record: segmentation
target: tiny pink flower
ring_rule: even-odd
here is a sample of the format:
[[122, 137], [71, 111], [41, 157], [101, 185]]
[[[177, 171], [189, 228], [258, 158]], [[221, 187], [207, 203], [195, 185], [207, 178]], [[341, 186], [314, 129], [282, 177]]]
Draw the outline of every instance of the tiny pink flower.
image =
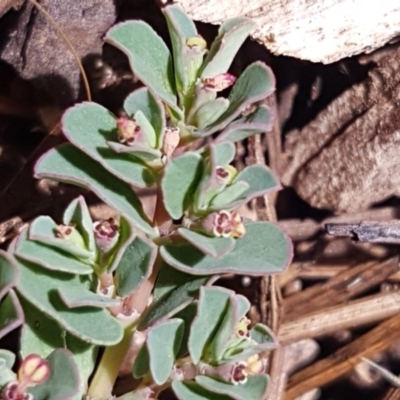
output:
[[237, 174], [237, 169], [232, 166], [229, 165], [224, 167], [218, 166], [216, 169], [216, 175], [219, 180], [224, 183], [229, 184], [231, 183]]
[[168, 161], [177, 147], [179, 143], [180, 139], [179, 128], [173, 127], [167, 127], [165, 131], [163, 141], [162, 148], [162, 152], [166, 157]]
[[244, 362], [239, 362], [234, 368], [232, 372], [232, 376], [231, 379], [232, 383], [236, 385], [238, 384], [242, 384], [246, 383], [247, 379], [247, 375], [248, 375], [246, 371], [247, 364]]
[[95, 240], [98, 247], [103, 254], [107, 253], [117, 242], [119, 237], [119, 227], [115, 222], [113, 218], [110, 218], [106, 220], [101, 220], [94, 222], [93, 227], [94, 232], [95, 236]]
[[242, 218], [238, 212], [239, 211], [230, 212], [222, 210], [215, 215], [214, 219], [214, 223], [213, 232], [215, 236], [220, 237], [243, 237], [245, 233], [245, 229]]
[[136, 122], [136, 120], [124, 117], [117, 118], [118, 139], [120, 143], [130, 145], [137, 141], [141, 138], [142, 134], [141, 128]]
[[211, 78], [204, 78], [202, 81], [205, 88], [217, 91], [218, 92], [223, 90], [231, 86], [235, 83], [236, 79], [236, 77], [228, 73], [223, 73]]

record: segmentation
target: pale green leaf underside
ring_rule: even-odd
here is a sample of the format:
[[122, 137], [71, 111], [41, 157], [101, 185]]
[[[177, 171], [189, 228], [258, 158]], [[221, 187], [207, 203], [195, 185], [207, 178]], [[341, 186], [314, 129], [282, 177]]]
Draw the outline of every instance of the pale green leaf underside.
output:
[[111, 345], [119, 342], [122, 337], [122, 329], [119, 323], [104, 309], [91, 307], [83, 307], [72, 309], [67, 308], [57, 293], [58, 289], [65, 287], [70, 288], [81, 287], [82, 291], [87, 290], [85, 286], [80, 281], [79, 277], [74, 277], [68, 274], [64, 274], [47, 270], [29, 262], [20, 260], [18, 263], [20, 271], [20, 279], [17, 289], [20, 294], [37, 308], [50, 317], [54, 319], [72, 334], [83, 340], [100, 345]]
[[196, 383], [192, 381], [178, 381], [176, 380], [172, 382], [172, 388], [179, 400], [233, 400], [230, 396], [223, 395], [209, 391]]

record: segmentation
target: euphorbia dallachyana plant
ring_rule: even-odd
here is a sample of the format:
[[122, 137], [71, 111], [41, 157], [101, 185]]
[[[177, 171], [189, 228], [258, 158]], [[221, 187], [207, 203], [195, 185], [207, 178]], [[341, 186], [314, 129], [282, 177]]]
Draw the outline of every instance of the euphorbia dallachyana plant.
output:
[[[106, 40], [126, 53], [134, 72], [145, 85], [128, 96], [124, 104], [125, 115], [117, 117], [100, 105], [90, 102], [78, 104], [66, 111], [62, 120], [63, 131], [69, 142], [47, 152], [36, 164], [35, 176], [78, 185], [94, 192], [100, 199], [119, 212], [120, 218], [94, 221], [82, 196], [76, 199], [66, 208], [61, 224], [46, 216], [39, 216], [13, 240], [7, 252], [0, 252], [0, 337], [21, 326], [20, 363], [10, 351], [0, 350], [0, 386], [2, 400], [109, 399], [119, 370], [131, 372], [137, 383], [119, 399], [132, 400], [153, 399], [169, 387], [179, 399], [262, 400], [265, 396], [268, 382], [262, 353], [277, 346], [275, 335], [263, 324], [251, 325], [246, 316], [251, 304], [244, 296], [213, 284], [224, 274], [262, 275], [281, 272], [291, 260], [291, 244], [286, 235], [273, 223], [248, 221], [241, 217], [239, 208], [253, 198], [280, 188], [277, 179], [267, 167], [255, 165], [237, 171], [231, 164], [235, 156], [235, 142], [270, 129], [272, 121], [270, 109], [261, 102], [274, 91], [274, 78], [269, 68], [259, 61], [251, 65], [237, 78], [227, 72], [237, 51], [254, 25], [247, 18], [237, 18], [224, 23], [209, 50], [192, 21], [175, 5], [164, 8], [171, 39], [172, 53], [151, 27], [140, 21], [125, 22], [114, 27], [107, 33]], [[157, 196], [154, 216], [147, 216], [134, 189], [152, 187]], [[219, 95], [227, 87], [230, 91], [227, 99]]]

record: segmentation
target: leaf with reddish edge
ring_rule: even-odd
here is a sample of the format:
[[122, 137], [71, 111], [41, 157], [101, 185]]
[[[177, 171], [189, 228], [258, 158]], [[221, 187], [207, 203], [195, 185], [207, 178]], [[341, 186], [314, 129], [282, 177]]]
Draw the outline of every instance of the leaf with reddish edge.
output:
[[128, 21], [116, 25], [109, 30], [106, 35], [105, 40], [125, 53], [128, 57], [132, 70], [138, 78], [175, 111], [180, 112], [176, 104], [176, 93], [173, 72], [172, 57], [166, 44], [150, 26], [142, 21]]
[[232, 400], [232, 397], [210, 391], [204, 388], [195, 382], [191, 381], [182, 381], [174, 380], [171, 385], [173, 390], [175, 394], [179, 400]]
[[12, 256], [4, 251], [0, 249], [0, 301], [7, 293], [12, 287], [16, 286], [19, 277], [19, 273], [17, 264]]
[[66, 306], [71, 309], [75, 308], [84, 307], [91, 307], [104, 308], [116, 306], [120, 305], [120, 301], [116, 299], [100, 295], [90, 291], [83, 291], [81, 287], [66, 287], [62, 288], [58, 288], [57, 291], [61, 299]]
[[214, 168], [220, 166], [224, 167], [231, 163], [235, 159], [236, 149], [234, 143], [231, 141], [222, 141], [222, 140], [217, 143], [210, 144], [212, 161]]
[[35, 178], [47, 178], [83, 187], [92, 191], [102, 200], [107, 204], [117, 209], [126, 217], [133, 221], [137, 227], [141, 229], [148, 234], [154, 235], [155, 231], [145, 213], [139, 199], [130, 186], [124, 182], [118, 180], [109, 172], [96, 162], [74, 147], [69, 144], [64, 144], [56, 148], [51, 150], [44, 154], [38, 161], [35, 166]]
[[136, 112], [140, 110], [151, 124], [155, 131], [157, 139], [156, 149], [160, 149], [162, 147], [165, 128], [165, 112], [161, 101], [147, 88], [143, 87], [134, 91], [125, 99], [123, 107], [126, 113], [132, 118]]
[[16, 247], [14, 251], [14, 254], [25, 260], [33, 262], [47, 269], [57, 271], [73, 274], [86, 275], [91, 274], [93, 271], [92, 267], [86, 263], [70, 255], [51, 246], [46, 245], [42, 243], [28, 239], [28, 227], [21, 232], [16, 241]]
[[179, 88], [181, 92], [186, 93], [187, 90], [192, 82], [189, 81], [188, 70], [187, 72], [188, 66], [185, 62], [187, 57], [187, 46], [186, 44], [187, 40], [197, 35], [197, 30], [194, 23], [183, 11], [180, 7], [174, 6], [169, 6], [163, 9], [163, 10], [167, 23], [173, 50], [174, 66], [175, 78], [177, 87]]
[[185, 228], [178, 228], [179, 235], [186, 240], [202, 252], [215, 258], [218, 258], [230, 252], [234, 248], [236, 241], [232, 238], [222, 238], [217, 237], [207, 236], [203, 234], [195, 232]]
[[24, 322], [24, 315], [23, 311], [16, 294], [13, 289], [10, 289], [0, 304], [0, 339], [12, 331], [21, 326]]
[[265, 133], [270, 131], [273, 127], [274, 117], [271, 109], [265, 105], [260, 105], [254, 113], [247, 117], [241, 118], [234, 121], [225, 128], [217, 137], [216, 142], [228, 140], [235, 142], [243, 140], [257, 133]]
[[275, 90], [275, 78], [270, 68], [261, 62], [255, 62], [246, 68], [246, 70], [242, 73], [233, 86], [228, 98], [230, 105], [224, 114], [213, 124], [206, 129], [198, 131], [195, 135], [202, 136], [207, 136], [223, 129], [241, 113], [254, 103], [263, 100]]
[[69, 141], [80, 150], [99, 163], [110, 172], [120, 179], [130, 184], [142, 187], [147, 187], [154, 184], [154, 178], [150, 170], [140, 160], [124, 154], [117, 154], [109, 148], [107, 142], [117, 140], [117, 124], [115, 116], [108, 110], [99, 104], [88, 102], [83, 102], [68, 109], [63, 116], [62, 121], [62, 125], [64, 134]]
[[129, 146], [122, 144], [118, 142], [113, 142], [109, 141], [107, 144], [110, 148], [118, 154], [130, 154], [144, 161], [144, 162], [148, 161], [149, 162], [161, 158], [161, 151], [142, 145], [138, 144], [134, 144]]
[[273, 172], [268, 167], [260, 165], [252, 165], [245, 168], [236, 175], [230, 186], [229, 186], [223, 191], [215, 196], [211, 202], [210, 209], [213, 210], [230, 209], [239, 207], [240, 205], [248, 202], [254, 198], [258, 197], [277, 190], [281, 189], [280, 183]]
[[228, 383], [206, 376], [202, 376], [200, 375], [196, 376], [195, 381], [204, 388], [219, 394], [222, 395], [226, 395], [235, 400], [263, 400], [266, 392], [269, 380], [266, 374], [261, 375], [247, 376], [247, 382], [236, 385]]
[[66, 307], [56, 291], [63, 287], [74, 287], [79, 286], [83, 292], [87, 290], [87, 282], [82, 282], [80, 276], [76, 276], [55, 271], [51, 271], [29, 262], [21, 260], [17, 260], [20, 272], [20, 277], [17, 289], [19, 295], [23, 297], [41, 311], [58, 322], [64, 329], [81, 339], [94, 344], [103, 345], [112, 345], [118, 343], [122, 337], [122, 329], [119, 323], [104, 309], [92, 307], [82, 307], [71, 309]]
[[69, 351], [65, 349], [56, 349], [51, 353], [47, 359], [50, 366], [51, 374], [50, 378], [44, 383], [27, 389], [27, 392], [32, 394], [35, 400], [60, 400], [71, 399], [79, 392], [80, 380], [77, 366], [74, 360], [73, 354]]
[[71, 223], [75, 224], [75, 226], [81, 234], [86, 244], [89, 251], [93, 253], [96, 251], [96, 245], [94, 236], [93, 225], [93, 221], [90, 214], [88, 207], [85, 200], [83, 196], [79, 196], [75, 199], [68, 205], [63, 214], [63, 222], [66, 226]]
[[256, 276], [281, 272], [288, 266], [292, 258], [292, 245], [290, 239], [280, 228], [273, 224], [268, 222], [245, 222], [246, 234], [241, 238], [236, 240], [235, 248], [229, 253], [217, 259], [206, 255], [192, 245], [186, 242], [182, 243], [170, 244], [161, 246], [160, 254], [168, 264], [180, 270], [189, 274], [200, 275], [205, 275], [227, 273], [231, 273]]
[[48, 216], [39, 216], [31, 223], [28, 229], [28, 240], [45, 245], [47, 247], [51, 247], [60, 251], [67, 255], [70, 254], [76, 257], [86, 259], [94, 256], [94, 253], [86, 249], [79, 246], [70, 240], [56, 236], [58, 225]]
[[203, 64], [200, 76], [203, 78], [212, 78], [222, 73], [227, 72], [236, 54], [243, 43], [255, 26], [254, 22], [248, 18], [239, 17], [230, 20], [222, 24], [219, 30], [217, 38], [214, 40]]
[[83, 341], [65, 331], [55, 320], [50, 318], [27, 301], [21, 298], [21, 304], [25, 312], [26, 317], [21, 334], [21, 341], [20, 353], [23, 358], [30, 354], [35, 353], [46, 359], [56, 348], [64, 348], [72, 352], [79, 372], [80, 380], [79, 395], [74, 396], [74, 400], [81, 399], [87, 388], [87, 381], [93, 370], [96, 363], [96, 358], [98, 347]]

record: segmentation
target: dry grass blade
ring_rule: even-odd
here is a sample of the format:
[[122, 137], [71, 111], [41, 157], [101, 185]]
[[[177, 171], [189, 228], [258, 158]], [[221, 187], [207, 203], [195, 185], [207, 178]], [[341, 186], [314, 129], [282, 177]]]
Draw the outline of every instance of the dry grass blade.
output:
[[400, 400], [400, 389], [398, 388], [390, 388], [382, 399], [383, 400]]
[[278, 333], [278, 339], [282, 345], [308, 338], [313, 338], [331, 334], [338, 330], [345, 329], [349, 329], [380, 321], [393, 316], [400, 312], [400, 291], [379, 294], [351, 302], [347, 304], [337, 306], [321, 310], [289, 322], [281, 324]]
[[328, 281], [324, 283], [315, 285], [308, 289], [291, 296], [283, 300], [283, 304], [285, 311], [285, 321], [293, 320], [302, 315], [306, 315], [320, 309], [344, 302], [353, 297], [364, 292], [370, 288], [377, 285], [399, 270], [398, 258], [394, 257], [381, 262], [369, 262], [360, 264], [341, 273], [333, 277]]
[[356, 340], [340, 349], [330, 356], [317, 362], [312, 365], [293, 375], [289, 380], [287, 390], [285, 394], [284, 400], [292, 400], [314, 388], [321, 387], [339, 378], [353, 369], [354, 366], [360, 361], [362, 357], [370, 357], [379, 352], [384, 350], [393, 344], [393, 341], [398, 339], [398, 334], [400, 327], [400, 316], [399, 314], [387, 320], [378, 326]]

